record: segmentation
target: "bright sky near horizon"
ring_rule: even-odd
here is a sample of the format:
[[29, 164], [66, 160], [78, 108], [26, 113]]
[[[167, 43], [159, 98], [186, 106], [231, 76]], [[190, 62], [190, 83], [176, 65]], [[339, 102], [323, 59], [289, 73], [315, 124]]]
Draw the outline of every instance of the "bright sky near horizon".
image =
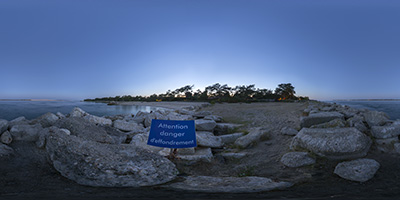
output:
[[255, 84], [257, 88], [275, 89], [279, 83], [292, 83], [298, 95], [307, 96], [313, 99], [324, 100], [351, 98], [400, 98], [400, 1], [382, 0], [313, 0], [121, 0], [0, 0], [0, 99], [17, 98], [79, 99], [123, 95], [146, 95], [163, 93], [187, 85], [194, 85], [197, 90], [218, 82], [230, 86]]

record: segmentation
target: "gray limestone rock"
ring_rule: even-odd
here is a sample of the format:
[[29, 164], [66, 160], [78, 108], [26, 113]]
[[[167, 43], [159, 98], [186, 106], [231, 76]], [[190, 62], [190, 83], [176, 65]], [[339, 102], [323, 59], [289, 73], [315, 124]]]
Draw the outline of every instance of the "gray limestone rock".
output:
[[294, 150], [299, 149], [299, 150], [306, 149], [320, 156], [326, 157], [330, 159], [346, 159], [357, 158], [365, 156], [369, 150], [372, 142], [370, 138], [356, 129], [354, 128], [324, 128], [326, 129], [318, 128], [314, 129], [310, 128], [303, 128], [293, 139], [290, 148]]
[[1, 137], [1, 142], [5, 144], [10, 144], [12, 141], [12, 137], [9, 131], [6, 131], [2, 133], [0, 139]]
[[241, 137], [236, 140], [234, 144], [239, 147], [241, 148], [245, 148], [257, 143], [266, 135], [268, 135], [268, 131], [260, 129], [261, 128], [253, 128], [248, 134]]
[[323, 123], [328, 122], [335, 119], [344, 119], [344, 115], [338, 112], [320, 112], [318, 113], [310, 113], [308, 116], [304, 117], [301, 118], [301, 127], [305, 127], [308, 128], [314, 125]]
[[313, 164], [317, 161], [315, 159], [309, 156], [307, 152], [290, 152], [283, 155], [283, 156], [280, 161], [285, 165], [285, 166], [295, 168]]
[[69, 115], [69, 117], [83, 117], [90, 114], [88, 114], [88, 113], [84, 111], [80, 108], [79, 107], [75, 107], [71, 112]]
[[298, 131], [296, 129], [288, 127], [285, 127], [281, 129], [281, 134], [284, 135], [294, 136], [297, 135]]
[[61, 175], [82, 185], [101, 187], [133, 187], [157, 185], [165, 183], [175, 179], [178, 171], [173, 163], [167, 159], [163, 157], [133, 145], [125, 144], [107, 144], [90, 141], [71, 135], [69, 136], [58, 131], [51, 132], [47, 138], [46, 150], [55, 169], [61, 173]]
[[25, 124], [21, 124], [19, 125], [15, 125], [11, 128], [10, 132], [12, 136], [13, 140], [34, 141], [36, 141], [38, 138], [38, 134], [41, 129], [42, 131], [42, 127], [40, 124], [30, 125]]
[[105, 117], [100, 117], [93, 115], [87, 115], [83, 117], [85, 120], [96, 125], [109, 126], [113, 125], [112, 124], [112, 120], [111, 119], [103, 118]]
[[196, 130], [201, 131], [213, 131], [216, 126], [216, 122], [212, 120], [211, 120], [197, 119], [199, 120], [195, 120], [195, 126]]
[[334, 171], [334, 173], [345, 179], [353, 181], [362, 182], [364, 182], [370, 180], [375, 174], [380, 167], [380, 164], [376, 161], [372, 159], [367, 159], [363, 158], [365, 159], [359, 159], [351, 161], [342, 162], [337, 165]]
[[372, 126], [371, 129], [371, 134], [376, 138], [377, 138], [381, 139], [394, 137], [400, 135], [400, 125], [392, 125], [388, 126]]
[[205, 162], [211, 162], [213, 158], [213, 154], [212, 153], [211, 148], [196, 148], [195, 153], [192, 155], [182, 155], [178, 154], [177, 157], [177, 158], [187, 162], [186, 164], [191, 165], [189, 164], [194, 164], [200, 161]]
[[201, 131], [196, 131], [196, 137], [197, 145], [199, 146], [206, 147], [219, 148], [223, 146], [222, 139], [216, 136], [211, 132]]
[[132, 131], [141, 132], [139, 131], [143, 129], [143, 126], [138, 124], [134, 121], [116, 120], [113, 123], [113, 127], [114, 127], [122, 131]]
[[113, 138], [109, 135], [107, 133], [104, 128], [99, 127], [87, 121], [80, 117], [71, 117], [59, 120], [58, 120], [56, 124], [54, 125], [60, 128], [68, 129], [71, 133], [71, 135], [73, 135], [89, 140], [104, 143], [114, 143], [114, 142]]
[[312, 125], [311, 128], [342, 128], [346, 126], [346, 121], [342, 120], [344, 119], [338, 118], [337, 119], [331, 120], [331, 121], [320, 124]]
[[157, 154], [164, 156], [170, 155], [169, 154], [171, 149], [167, 148], [158, 147], [150, 145], [147, 145], [149, 134], [150, 133], [141, 133], [133, 136], [131, 141], [130, 143], [131, 145], [145, 149]]
[[43, 128], [49, 127], [55, 124], [59, 118], [58, 116], [52, 113], [47, 113], [43, 115], [34, 120], [36, 122], [37, 122], [41, 124]]
[[178, 182], [167, 185], [166, 187], [183, 190], [195, 191], [199, 192], [218, 193], [241, 193], [262, 192], [274, 190], [284, 189], [292, 186], [294, 184], [287, 182], [277, 182], [272, 180], [268, 178], [251, 176], [245, 177], [222, 177], [200, 176], [190, 176], [185, 178], [184, 182]]
[[389, 121], [389, 117], [384, 112], [374, 111], [367, 111], [369, 112], [365, 112], [364, 115], [365, 120], [370, 127], [375, 126], [380, 126], [384, 125]]

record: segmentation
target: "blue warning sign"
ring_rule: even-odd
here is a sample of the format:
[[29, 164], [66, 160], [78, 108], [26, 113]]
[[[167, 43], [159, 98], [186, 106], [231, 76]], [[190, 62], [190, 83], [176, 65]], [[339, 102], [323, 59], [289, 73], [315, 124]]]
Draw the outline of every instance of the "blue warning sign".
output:
[[151, 125], [150, 132], [147, 144], [149, 145], [168, 148], [188, 148], [197, 146], [196, 140], [195, 129], [195, 125], [194, 120], [161, 120], [153, 119]]

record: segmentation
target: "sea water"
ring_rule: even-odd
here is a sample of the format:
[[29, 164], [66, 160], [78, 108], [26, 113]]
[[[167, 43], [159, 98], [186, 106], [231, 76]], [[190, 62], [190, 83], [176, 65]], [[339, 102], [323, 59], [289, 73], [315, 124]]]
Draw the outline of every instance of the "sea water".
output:
[[359, 109], [365, 109], [379, 111], [385, 112], [392, 120], [400, 119], [400, 101], [333, 101], [329, 103], [335, 103], [343, 105], [347, 105], [354, 108]]
[[48, 112], [55, 113], [59, 112], [65, 115], [71, 112], [74, 107], [78, 107], [92, 115], [101, 116], [107, 116], [123, 114], [135, 114], [139, 111], [146, 112], [157, 110], [162, 108], [146, 106], [120, 105], [114, 105], [110, 106], [104, 103], [87, 102], [79, 101], [0, 101], [0, 119], [12, 120], [18, 117], [23, 116], [30, 120], [38, 117]]

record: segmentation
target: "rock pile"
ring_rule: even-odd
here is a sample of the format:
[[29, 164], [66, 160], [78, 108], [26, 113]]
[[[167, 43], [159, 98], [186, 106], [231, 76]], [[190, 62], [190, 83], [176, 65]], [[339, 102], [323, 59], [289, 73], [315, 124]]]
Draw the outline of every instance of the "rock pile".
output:
[[[148, 138], [152, 119], [177, 120], [195, 120], [197, 148], [178, 149], [175, 158], [186, 165], [191, 165], [201, 162], [212, 162], [217, 152], [219, 157], [241, 159], [247, 154], [227, 151], [222, 152], [228, 145], [243, 148], [250, 147], [259, 141], [268, 131], [260, 128], [255, 128], [246, 133], [237, 131], [242, 126], [238, 124], [223, 123], [222, 117], [213, 115], [209, 112], [196, 112], [196, 108], [189, 108], [176, 111], [168, 110], [159, 110], [149, 113], [139, 112], [135, 115], [122, 115], [101, 117], [92, 115], [77, 107], [67, 115], [47, 113], [33, 120], [28, 120], [23, 117], [10, 121], [0, 120], [1, 143], [0, 148], [0, 157], [10, 156], [15, 151], [7, 145], [17, 140], [36, 143], [36, 147], [42, 149], [46, 152], [52, 165], [61, 175], [82, 185], [108, 187], [136, 187], [163, 184], [174, 180], [179, 173], [174, 163], [167, 158], [172, 155], [171, 149], [151, 146], [147, 145]], [[186, 189], [190, 189], [195, 182], [219, 180], [224, 186], [201, 189], [205, 191], [211, 189], [222, 192], [241, 191], [267, 191], [273, 189], [278, 189], [291, 186], [290, 183], [273, 181], [267, 178], [255, 177], [244, 178], [220, 177], [206, 177], [192, 177], [182, 182], [185, 186], [187, 181], [192, 180]], [[236, 183], [249, 181], [245, 187], [241, 188]], [[179, 184], [175, 184], [174, 188], [180, 188]], [[263, 185], [256, 181], [262, 181]]]
[[[301, 129], [296, 135], [293, 130], [289, 132], [287, 129], [282, 129], [282, 134], [291, 135], [295, 135], [291, 142], [290, 149], [293, 151], [307, 151], [317, 156], [339, 161], [334, 173], [343, 178], [354, 181], [364, 182], [372, 178], [379, 168], [379, 163], [371, 159], [363, 159], [369, 152], [371, 145], [375, 145], [379, 149], [386, 152], [395, 152], [399, 149], [400, 145], [398, 138], [400, 134], [400, 121], [391, 121], [385, 113], [376, 111], [354, 109], [347, 106], [318, 102], [310, 102], [310, 105], [304, 110], [301, 119]], [[298, 152], [301, 156], [294, 157], [290, 154], [289, 161], [286, 153], [281, 161], [284, 165], [292, 167], [303, 166], [308, 160], [311, 165], [311, 159], [306, 156], [307, 152]], [[356, 159], [351, 161], [344, 161], [351, 159]]]

